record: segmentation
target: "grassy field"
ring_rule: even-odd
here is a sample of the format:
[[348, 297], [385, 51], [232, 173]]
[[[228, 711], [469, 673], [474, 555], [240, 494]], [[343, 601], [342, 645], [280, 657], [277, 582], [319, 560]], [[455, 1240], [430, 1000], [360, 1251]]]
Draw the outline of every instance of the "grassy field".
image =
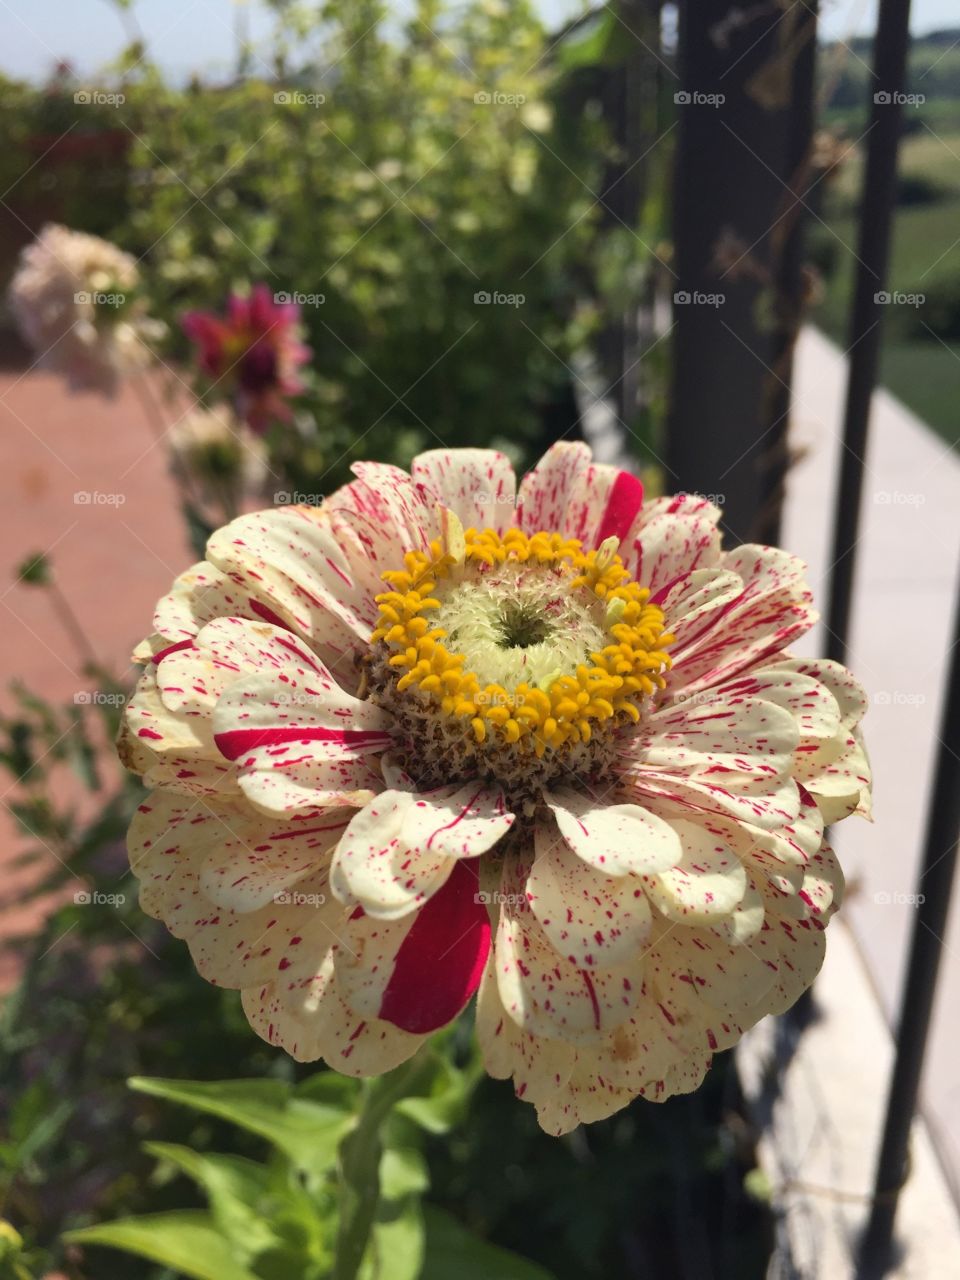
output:
[[[923, 296], [924, 303], [890, 305], [883, 314], [881, 381], [955, 448], [960, 440], [960, 147], [960, 98], [952, 94], [960, 67], [960, 48], [946, 54], [934, 47], [915, 52], [911, 91], [929, 90], [926, 104], [904, 107], [906, 131], [900, 150], [901, 195], [896, 214], [888, 291]], [[846, 346], [848, 316], [856, 265], [857, 209], [864, 159], [862, 148], [857, 146], [826, 185], [820, 217], [810, 225], [810, 251], [822, 274], [825, 295], [814, 312], [813, 320], [840, 344]], [[866, 127], [863, 115], [843, 105], [827, 109], [824, 123], [853, 140], [862, 136]], [[958, 317], [955, 327], [943, 322], [944, 306]]]

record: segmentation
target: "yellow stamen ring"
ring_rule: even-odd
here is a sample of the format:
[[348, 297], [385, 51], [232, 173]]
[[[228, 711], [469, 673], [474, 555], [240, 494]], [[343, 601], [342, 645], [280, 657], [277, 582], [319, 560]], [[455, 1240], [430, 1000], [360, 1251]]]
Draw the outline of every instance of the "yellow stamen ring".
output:
[[[451, 549], [450, 538], [432, 541], [428, 553], [413, 550], [404, 554], [405, 569], [385, 572], [382, 576], [391, 589], [375, 597], [381, 612], [370, 643], [380, 642], [392, 653], [387, 662], [401, 674], [396, 686], [399, 693], [416, 686], [447, 716], [467, 721], [477, 744], [492, 740], [535, 752], [537, 757], [568, 743], [589, 742], [595, 725], [618, 716], [640, 720], [639, 703], [665, 685], [664, 672], [671, 664], [666, 648], [675, 638], [663, 630], [664, 614], [658, 606], [648, 603], [649, 591], [633, 581], [609, 540], [596, 551], [584, 552], [579, 541], [543, 531], [530, 535], [513, 528], [501, 536], [492, 530], [464, 532], [465, 551], [458, 538]], [[493, 567], [508, 560], [546, 567], [566, 567], [568, 589], [589, 591], [606, 604], [605, 629], [611, 642], [570, 673], [557, 675], [546, 689], [520, 682], [511, 690], [495, 683], [482, 686], [476, 674], [465, 668], [466, 655], [449, 652], [442, 642], [446, 632], [429, 624], [429, 613], [442, 605], [433, 594], [438, 582], [461, 578], [466, 565]]]

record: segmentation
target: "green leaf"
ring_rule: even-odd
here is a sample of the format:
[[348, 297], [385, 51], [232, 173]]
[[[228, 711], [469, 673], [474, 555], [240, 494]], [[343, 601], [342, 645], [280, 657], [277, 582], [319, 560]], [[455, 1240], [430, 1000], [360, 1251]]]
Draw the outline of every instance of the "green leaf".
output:
[[584, 66], [594, 66], [602, 64], [606, 61], [612, 37], [616, 29], [616, 19], [612, 9], [605, 7], [596, 14], [588, 17], [558, 42], [555, 53], [558, 65], [563, 71], [568, 72]]
[[425, 1235], [422, 1209], [419, 1201], [411, 1197], [400, 1203], [381, 1202], [372, 1231], [372, 1238], [360, 1271], [360, 1280], [420, 1280], [425, 1256]]
[[425, 1160], [420, 1152], [411, 1148], [394, 1148], [385, 1150], [380, 1165], [380, 1179], [382, 1194], [388, 1199], [394, 1199], [410, 1194], [418, 1194], [427, 1190], [430, 1184], [429, 1171]]
[[427, 1206], [425, 1213], [426, 1235], [426, 1260], [418, 1280], [450, 1280], [451, 1275], [460, 1280], [489, 1280], [492, 1276], [499, 1280], [555, 1280], [550, 1272], [516, 1254], [490, 1244], [473, 1235], [450, 1215], [432, 1206]]
[[271, 1171], [265, 1166], [243, 1157], [213, 1153], [203, 1154], [185, 1146], [160, 1142], [144, 1143], [148, 1153], [175, 1166], [196, 1182], [206, 1193], [216, 1226], [247, 1261], [262, 1251], [277, 1246], [279, 1239], [267, 1221], [270, 1207], [267, 1203], [271, 1192]]
[[130, 1087], [141, 1092], [185, 1105], [218, 1117], [265, 1138], [286, 1155], [301, 1170], [315, 1174], [327, 1170], [334, 1164], [339, 1141], [351, 1123], [351, 1114], [340, 1107], [296, 1096], [288, 1082], [261, 1079], [209, 1082], [185, 1081], [135, 1077], [129, 1081]]
[[425, 1085], [425, 1095], [405, 1097], [396, 1104], [395, 1110], [431, 1134], [442, 1134], [454, 1127], [461, 1119], [475, 1081], [471, 1073], [459, 1070], [446, 1058], [437, 1053], [432, 1060], [433, 1073]]
[[237, 1262], [227, 1241], [216, 1228], [210, 1215], [201, 1211], [176, 1211], [126, 1219], [67, 1232], [63, 1238], [67, 1243], [104, 1246], [129, 1252], [169, 1267], [192, 1280], [257, 1280], [255, 1275]]

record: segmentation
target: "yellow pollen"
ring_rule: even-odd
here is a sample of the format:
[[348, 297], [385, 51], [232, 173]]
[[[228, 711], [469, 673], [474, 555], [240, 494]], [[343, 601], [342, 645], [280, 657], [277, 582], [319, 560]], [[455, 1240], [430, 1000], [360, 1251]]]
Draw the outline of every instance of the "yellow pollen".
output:
[[[389, 652], [388, 664], [398, 672], [398, 692], [415, 688], [446, 717], [459, 719], [477, 743], [508, 744], [541, 757], [547, 748], [556, 749], [570, 743], [589, 742], [598, 724], [619, 717], [640, 720], [639, 704], [665, 683], [663, 672], [671, 663], [665, 650], [674, 638], [663, 630], [664, 616], [660, 608], [648, 602], [650, 592], [633, 581], [616, 551], [616, 539], [607, 539], [597, 551], [584, 552], [579, 541], [548, 532], [527, 533], [511, 528], [501, 536], [491, 530], [462, 529], [455, 517], [441, 521], [441, 538], [431, 542], [429, 552], [409, 551], [402, 560], [406, 568], [382, 574], [390, 589], [375, 597], [381, 612], [370, 643], [381, 643]], [[584, 591], [604, 602], [604, 628], [610, 642], [571, 672], [553, 672], [545, 687], [521, 682], [512, 689], [482, 683], [467, 665], [467, 655], [450, 652], [442, 642], [447, 632], [430, 624], [429, 614], [442, 606], [434, 594], [439, 583], [456, 584], [471, 566], [481, 574], [508, 561], [562, 570], [569, 592]]]

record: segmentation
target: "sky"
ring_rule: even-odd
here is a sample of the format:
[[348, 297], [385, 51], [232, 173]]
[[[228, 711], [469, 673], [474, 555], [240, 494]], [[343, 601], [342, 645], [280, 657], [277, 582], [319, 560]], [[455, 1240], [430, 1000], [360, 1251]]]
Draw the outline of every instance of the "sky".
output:
[[[20, 79], [43, 80], [56, 60], [68, 58], [83, 78], [111, 60], [128, 42], [116, 9], [110, 0], [0, 0], [0, 71]], [[235, 44], [233, 30], [238, 0], [135, 0], [134, 10], [156, 60], [175, 78], [183, 78], [195, 71], [215, 75], [233, 69]], [[876, 0], [822, 0], [822, 31], [825, 38], [843, 38], [852, 34], [869, 34], [876, 20]], [[918, 34], [960, 23], [957, 0], [913, 0], [912, 29]], [[581, 0], [538, 0], [538, 5], [549, 25], [555, 25], [583, 10]], [[252, 35], [270, 30], [270, 20], [259, 0], [239, 0], [247, 10]], [[402, 0], [394, 6], [400, 15], [411, 6]]]

